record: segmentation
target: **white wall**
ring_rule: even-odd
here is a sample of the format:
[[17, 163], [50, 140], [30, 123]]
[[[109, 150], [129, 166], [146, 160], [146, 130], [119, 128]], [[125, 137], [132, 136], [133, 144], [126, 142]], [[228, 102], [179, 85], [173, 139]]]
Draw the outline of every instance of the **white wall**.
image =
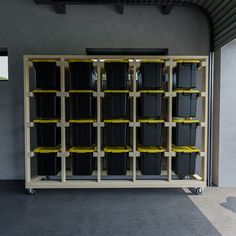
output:
[[[215, 70], [216, 74], [215, 79], [215, 109], [214, 114], [215, 119], [214, 132], [215, 143], [214, 157], [213, 168], [215, 169], [213, 175], [213, 180], [216, 185], [221, 186], [232, 186], [236, 187], [236, 39], [221, 48], [220, 52], [217, 52], [216, 57]], [[219, 121], [217, 115], [219, 112]]]

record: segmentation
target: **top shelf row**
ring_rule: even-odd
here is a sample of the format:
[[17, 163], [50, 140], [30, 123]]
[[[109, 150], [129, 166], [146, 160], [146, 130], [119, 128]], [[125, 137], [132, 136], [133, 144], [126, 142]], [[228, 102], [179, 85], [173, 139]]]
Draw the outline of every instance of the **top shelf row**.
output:
[[[123, 90], [128, 89], [129, 81], [136, 77], [138, 88], [140, 90], [157, 90], [162, 88], [163, 82], [168, 80], [166, 71], [165, 70], [165, 60], [145, 61], [140, 62], [137, 68], [135, 77], [131, 77], [134, 71], [128, 59], [121, 61], [105, 61], [102, 70], [102, 81], [106, 81], [106, 89], [113, 90]], [[90, 60], [68, 60], [68, 66], [66, 70], [69, 74], [70, 80], [70, 84], [69, 86], [71, 90], [94, 90], [96, 86], [97, 72], [94, 61]], [[58, 65], [56, 60], [44, 60], [32, 60], [33, 66], [35, 68], [36, 78], [36, 88], [44, 90], [60, 90], [60, 68]], [[201, 65], [200, 60], [176, 60], [176, 65], [173, 69], [173, 88], [188, 89], [196, 88], [197, 84], [197, 73], [198, 69]]]

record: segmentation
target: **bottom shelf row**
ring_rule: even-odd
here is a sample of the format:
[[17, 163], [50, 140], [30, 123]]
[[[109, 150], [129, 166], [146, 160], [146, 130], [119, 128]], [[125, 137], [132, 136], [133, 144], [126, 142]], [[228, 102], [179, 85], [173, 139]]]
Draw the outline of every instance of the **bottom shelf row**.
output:
[[[105, 156], [102, 158], [101, 169], [102, 171], [106, 171], [106, 175], [127, 175], [127, 171], [132, 169], [132, 164], [131, 157], [129, 157], [130, 147], [104, 147]], [[94, 146], [92, 147], [73, 147], [69, 149], [70, 154], [70, 158], [67, 159], [71, 161], [69, 164], [69, 168], [74, 176], [88, 176], [93, 174], [93, 172], [97, 170], [97, 158], [92, 154], [96, 151]], [[136, 151], [140, 152], [140, 157], [136, 157], [137, 162], [136, 165], [136, 170], [140, 171], [141, 175], [161, 175], [163, 163], [165, 149], [161, 147], [138, 147]], [[179, 178], [183, 178], [187, 176], [191, 176], [195, 174], [196, 158], [199, 152], [197, 148], [190, 146], [177, 146], [173, 145], [173, 150], [176, 154], [176, 156], [172, 158], [172, 170]], [[37, 175], [42, 176], [56, 176], [61, 170], [61, 161], [60, 157], [57, 157], [57, 153], [60, 152], [60, 147], [46, 147], [48, 148], [40, 147], [34, 150], [37, 160]]]

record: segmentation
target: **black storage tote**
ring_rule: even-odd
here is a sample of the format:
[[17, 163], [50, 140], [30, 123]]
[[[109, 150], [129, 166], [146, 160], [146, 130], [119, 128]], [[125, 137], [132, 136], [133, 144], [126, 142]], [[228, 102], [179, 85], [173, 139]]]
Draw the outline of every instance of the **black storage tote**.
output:
[[107, 89], [127, 89], [128, 85], [128, 75], [129, 63], [127, 62], [107, 62], [106, 64], [105, 62], [106, 81], [106, 85]]
[[57, 66], [55, 60], [33, 60], [33, 65], [35, 69], [36, 75], [36, 88], [40, 89], [51, 90], [60, 90], [60, 67]]
[[104, 111], [104, 115], [105, 119], [115, 119], [119, 118], [128, 119], [129, 117], [129, 91], [123, 90], [125, 91], [106, 90], [105, 92]]
[[68, 151], [71, 153], [72, 163], [72, 175], [92, 175], [94, 169], [95, 163], [93, 155], [93, 153], [95, 150], [94, 146], [90, 147], [73, 147]]
[[58, 156], [57, 158], [57, 152], [60, 152], [60, 148], [56, 147], [39, 147], [34, 150], [37, 160], [37, 169], [38, 175], [43, 176], [54, 176], [58, 174], [61, 169], [61, 160]]
[[195, 117], [196, 115], [197, 99], [199, 91], [197, 90], [175, 90], [174, 92], [178, 93], [177, 94], [175, 98], [173, 98], [173, 116], [176, 117]]
[[56, 96], [56, 91], [50, 90], [35, 90], [33, 91], [36, 105], [36, 116], [39, 118], [49, 119], [52, 118], [60, 118], [61, 114], [60, 113], [60, 98]]
[[160, 175], [161, 173], [162, 160], [165, 149], [161, 147], [154, 147], [152, 146], [148, 147], [144, 147], [140, 146], [138, 148], [139, 153], [140, 151], [140, 156], [138, 164], [139, 164], [139, 168], [141, 172], [142, 175]]
[[138, 136], [138, 143], [143, 146], [161, 146], [162, 144], [162, 131], [164, 123], [164, 120], [139, 120], [137, 121], [141, 123], [139, 128], [138, 129], [137, 138]]
[[177, 146], [173, 145], [173, 151], [176, 152], [176, 157], [172, 157], [172, 169], [176, 175], [177, 175], [181, 178], [185, 177], [186, 176], [194, 175], [195, 173], [196, 160], [197, 154], [199, 151], [197, 148], [189, 146]]
[[107, 175], [126, 175], [127, 173], [127, 160], [129, 156], [129, 148], [123, 147], [107, 147], [104, 149], [106, 161], [106, 167]]
[[129, 121], [127, 120], [105, 120], [104, 135], [105, 141], [104, 139], [105, 146], [128, 146], [129, 144]]
[[177, 65], [175, 69], [174, 70], [174, 87], [179, 88], [196, 88], [197, 82], [197, 77], [198, 63], [178, 63], [177, 61]]
[[173, 120], [173, 122], [176, 122], [176, 127], [173, 127], [172, 142], [174, 145], [181, 146], [194, 146], [196, 142], [196, 132], [197, 126], [199, 122], [198, 120]]
[[93, 128], [93, 122], [95, 122], [95, 120], [70, 120], [70, 140], [71, 138], [70, 145], [73, 146], [91, 146], [95, 144], [96, 136], [96, 130], [94, 126]]
[[80, 119], [86, 119], [95, 118], [96, 109], [95, 108], [96, 106], [95, 101], [96, 101], [94, 97], [93, 96], [93, 91], [88, 90], [80, 91], [74, 90], [70, 90], [70, 95], [71, 107], [70, 105], [71, 111], [71, 119], [75, 120]]
[[139, 89], [155, 89], [160, 88], [162, 87], [163, 73], [163, 62], [161, 61], [159, 62], [152, 62], [142, 63], [138, 72], [138, 85]]
[[91, 61], [71, 60], [69, 61], [70, 75], [70, 88], [73, 89], [95, 89], [95, 80], [96, 76], [94, 67], [93, 66], [93, 62]]
[[138, 100], [138, 116], [142, 118], [160, 118], [162, 115], [163, 98], [164, 92], [163, 90], [159, 90], [153, 91], [149, 90], [143, 91], [145, 90], [141, 91], [141, 95], [139, 99]]
[[35, 120], [33, 121], [35, 124], [37, 136], [37, 146], [42, 146], [46, 147], [53, 146], [57, 146], [57, 145], [61, 144], [61, 131], [60, 127], [57, 127], [57, 122], [59, 122], [59, 120]]

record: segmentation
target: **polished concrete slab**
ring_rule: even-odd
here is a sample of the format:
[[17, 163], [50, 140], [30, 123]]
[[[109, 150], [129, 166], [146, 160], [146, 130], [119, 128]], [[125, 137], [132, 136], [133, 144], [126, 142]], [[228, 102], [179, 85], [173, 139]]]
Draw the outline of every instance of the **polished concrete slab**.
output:
[[[43, 235], [59, 235], [105, 236], [109, 235], [116, 236], [134, 235], [137, 236], [168, 235], [172, 236], [209, 235], [215, 236], [222, 235], [223, 230], [219, 229], [217, 223], [221, 216], [216, 214], [221, 212], [220, 207], [229, 212], [229, 218], [235, 216], [235, 200], [234, 189], [229, 195], [228, 202], [216, 201], [217, 197], [216, 194], [211, 195], [211, 189], [207, 190], [203, 196], [196, 196], [184, 189], [92, 189], [88, 190], [84, 189], [76, 190], [38, 190], [36, 195], [28, 196], [24, 190], [24, 183], [20, 181], [0, 181], [0, 236]], [[227, 213], [226, 211], [222, 225], [227, 222]], [[232, 231], [236, 227], [228, 222]], [[226, 196], [222, 193], [221, 197]]]
[[204, 193], [201, 197], [192, 195], [188, 196], [203, 214], [215, 227], [221, 235], [228, 236], [236, 236], [236, 188], [219, 188], [213, 187], [211, 188], [207, 188]]

